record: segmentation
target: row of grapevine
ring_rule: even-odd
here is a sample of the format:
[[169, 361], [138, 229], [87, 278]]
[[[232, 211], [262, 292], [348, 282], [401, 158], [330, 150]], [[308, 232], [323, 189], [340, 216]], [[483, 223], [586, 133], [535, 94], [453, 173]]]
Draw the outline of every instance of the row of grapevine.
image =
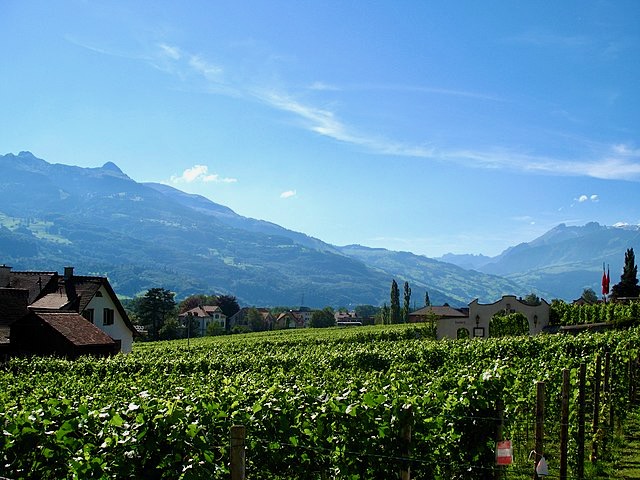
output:
[[575, 325], [607, 322], [612, 323], [640, 323], [640, 302], [634, 301], [627, 303], [620, 303], [614, 302], [590, 304], [569, 304], [559, 301], [553, 301], [551, 307], [552, 314], [551, 324], [560, 325]]
[[[436, 342], [427, 339], [423, 326], [383, 326], [346, 330], [335, 329], [280, 332], [192, 340], [189, 348], [183, 341], [138, 345], [132, 354], [103, 359], [84, 358], [74, 361], [52, 358], [13, 359], [0, 367], [0, 465], [8, 478], [228, 478], [229, 430], [236, 423], [247, 427], [247, 470], [249, 478], [395, 478], [404, 454], [399, 437], [409, 410], [412, 414], [412, 478], [486, 478], [487, 470], [493, 469], [497, 398], [504, 404], [505, 435], [516, 435], [520, 425], [530, 421], [535, 398], [534, 381], [546, 381], [550, 419], [558, 416], [555, 398], [560, 390], [561, 368], [577, 368], [580, 362], [590, 362], [600, 353], [609, 350], [616, 360], [613, 373], [622, 379], [626, 362], [640, 352], [640, 330], [633, 330], [576, 336], [547, 336]], [[627, 406], [626, 396], [615, 396], [617, 410], [621, 415]]]

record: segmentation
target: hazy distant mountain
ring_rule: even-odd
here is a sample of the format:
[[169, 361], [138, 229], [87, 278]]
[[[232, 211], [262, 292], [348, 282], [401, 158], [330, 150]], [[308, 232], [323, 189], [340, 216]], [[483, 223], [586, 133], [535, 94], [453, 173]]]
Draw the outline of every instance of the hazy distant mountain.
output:
[[[514, 292], [518, 295], [523, 296], [532, 291], [532, 287], [527, 287], [504, 278], [471, 270], [466, 270], [455, 265], [416, 255], [409, 252], [400, 252], [377, 248], [370, 248], [357, 245], [351, 245], [338, 248], [346, 255], [359, 260], [370, 266], [390, 274], [396, 278], [403, 278], [408, 281], [412, 290], [412, 297], [415, 301], [417, 306], [422, 306], [424, 302], [424, 290], [428, 291], [432, 303], [441, 305], [437, 298], [439, 292], [445, 292], [454, 299], [455, 304], [467, 304], [475, 298], [482, 298], [482, 301], [495, 301], [508, 292]], [[545, 289], [539, 292], [545, 294]], [[399, 285], [401, 290], [404, 285]]]
[[322, 241], [304, 234], [286, 229], [276, 224], [269, 222], [246, 217], [239, 215], [229, 208], [215, 203], [200, 195], [190, 194], [181, 191], [165, 184], [153, 183], [143, 183], [148, 186], [162, 193], [176, 202], [182, 205], [202, 213], [216, 218], [228, 225], [248, 231], [261, 233], [269, 235], [282, 235], [292, 239], [297, 243], [308, 247], [320, 250], [336, 252], [335, 247]]
[[268, 305], [347, 306], [355, 304], [381, 304], [388, 301], [391, 279], [411, 282], [414, 302], [420, 307], [427, 289], [433, 302], [463, 305], [476, 297], [490, 302], [503, 293], [527, 294], [527, 290], [516, 283], [476, 272], [467, 272], [457, 267], [410, 254], [377, 250], [375, 256], [362, 247], [339, 248], [303, 234], [291, 231], [271, 223], [244, 217], [201, 196], [187, 194], [166, 185], [136, 183], [110, 161], [100, 168], [84, 168], [48, 163], [27, 152], [0, 156], [0, 261], [18, 269], [61, 270], [63, 266], [74, 265], [78, 273], [108, 275], [119, 294], [132, 296], [158, 286], [171, 289], [180, 297], [195, 293], [227, 293], [236, 295], [243, 304]]
[[108, 275], [120, 295], [132, 296], [158, 286], [171, 289], [180, 297], [195, 293], [227, 293], [236, 295], [243, 304], [270, 305], [345, 306], [388, 302], [391, 279], [395, 278], [401, 286], [406, 279], [412, 288], [412, 305], [422, 306], [426, 289], [433, 303], [465, 305], [476, 297], [482, 302], [493, 302], [503, 294], [525, 295], [534, 292], [546, 298], [576, 299], [587, 286], [598, 292], [603, 261], [611, 265], [612, 283], [617, 283], [627, 247], [640, 252], [640, 226], [608, 227], [593, 223], [580, 227], [558, 226], [533, 241], [514, 246], [495, 257], [449, 254], [437, 260], [409, 253], [355, 246], [338, 247], [265, 221], [246, 218], [199, 195], [188, 194], [166, 185], [135, 182], [110, 161], [100, 168], [85, 168], [49, 163], [25, 152], [0, 156], [0, 261], [18, 269], [58, 270], [73, 264], [80, 273]]
[[604, 226], [593, 222], [582, 226], [568, 226], [561, 224], [529, 243], [523, 243], [508, 249], [480, 268], [484, 272], [504, 276], [518, 282], [524, 282], [552, 292], [559, 298], [574, 299], [580, 296], [584, 288], [592, 288], [597, 294], [601, 291], [602, 263], [610, 264], [612, 284], [617, 283], [622, 270], [625, 252], [629, 247], [640, 253], [640, 226]]
[[629, 247], [640, 253], [640, 225], [628, 225], [605, 226], [592, 222], [582, 226], [569, 226], [561, 224], [530, 242], [511, 247], [495, 257], [479, 255], [461, 255], [447, 254], [438, 259], [462, 267], [508, 278], [519, 284], [531, 285], [536, 292], [551, 292], [552, 297], [571, 300], [579, 298], [585, 288], [591, 288], [600, 295], [603, 262], [611, 267], [611, 284], [618, 283], [624, 260], [624, 253]]
[[477, 270], [493, 260], [493, 257], [486, 256], [481, 254], [477, 255], [473, 254], [458, 254], [448, 253], [436, 259], [440, 261], [453, 264], [465, 269], [473, 270]]

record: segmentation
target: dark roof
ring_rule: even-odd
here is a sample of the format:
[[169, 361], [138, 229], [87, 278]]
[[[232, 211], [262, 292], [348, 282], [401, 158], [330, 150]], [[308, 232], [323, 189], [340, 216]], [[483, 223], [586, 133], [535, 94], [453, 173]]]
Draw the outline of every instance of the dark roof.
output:
[[[81, 276], [73, 275], [70, 280], [66, 280], [62, 277], [59, 277], [59, 281], [65, 284], [65, 290], [70, 291], [77, 296], [79, 303], [78, 308], [81, 313], [85, 309], [100, 287], [109, 283], [105, 277], [95, 277]], [[115, 303], [119, 303], [116, 298], [115, 293], [113, 293], [113, 298]]]
[[441, 318], [457, 318], [468, 317], [468, 312], [466, 313], [458, 309], [453, 308], [449, 306], [445, 305], [446, 306], [430, 306], [424, 307], [409, 314], [411, 316], [427, 316], [433, 314]]
[[206, 306], [202, 306], [202, 308], [206, 313], [210, 315], [213, 313], [218, 313], [222, 314], [222, 311], [220, 307], [216, 305], [217, 306], [213, 306], [205, 305]]
[[[37, 310], [56, 310], [71, 311], [82, 313], [100, 288], [104, 287], [114, 304], [125, 324], [135, 336], [137, 333], [126, 312], [106, 277], [72, 275], [68, 278], [55, 272], [10, 272], [12, 286], [16, 277], [25, 283], [28, 278], [31, 282], [31, 289], [37, 292], [37, 296], [29, 297], [30, 308]], [[43, 288], [39, 288], [38, 278], [47, 278]]]
[[57, 291], [53, 293], [46, 294], [30, 304], [30, 308], [34, 309], [55, 310], [61, 310], [68, 309], [73, 300], [69, 300], [67, 293], [63, 291]]
[[104, 332], [77, 313], [53, 313], [37, 312], [35, 316], [53, 328], [75, 346], [100, 345], [114, 345], [115, 341]]
[[27, 290], [23, 290], [10, 288], [0, 288], [0, 326], [6, 326], [11, 324], [28, 313], [27, 309], [28, 295]]
[[199, 317], [209, 317], [216, 313], [224, 315], [222, 311], [219, 306], [212, 306], [207, 305], [195, 307], [187, 311], [186, 311], [179, 315], [181, 317], [185, 317], [191, 315]]
[[55, 272], [17, 272], [11, 271], [9, 274], [9, 287], [16, 289], [23, 289], [28, 291], [28, 302], [30, 304], [42, 294], [42, 292], [50, 288], [50, 282], [59, 275]]

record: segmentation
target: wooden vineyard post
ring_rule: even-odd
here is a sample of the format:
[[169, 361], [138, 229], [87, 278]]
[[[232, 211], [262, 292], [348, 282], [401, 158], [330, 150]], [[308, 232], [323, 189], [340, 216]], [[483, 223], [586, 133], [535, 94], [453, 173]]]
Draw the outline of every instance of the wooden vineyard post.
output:
[[563, 369], [562, 399], [561, 412], [560, 448], [560, 480], [567, 480], [568, 454], [568, 441], [569, 419], [569, 402], [570, 380], [570, 370], [566, 369]]
[[628, 366], [629, 388], [629, 400], [632, 405], [635, 401], [635, 396], [636, 392], [635, 385], [635, 360], [629, 360]]
[[[504, 411], [503, 402], [501, 398], [496, 399], [496, 416], [497, 420], [496, 437], [496, 445], [503, 440], [504, 418]], [[496, 480], [503, 477], [504, 467], [501, 465], [495, 465], [495, 472], [494, 477]]]
[[536, 468], [543, 455], [543, 447], [544, 433], [543, 429], [544, 425], [544, 382], [539, 380], [536, 384], [536, 426], [535, 431], [534, 474], [534, 479], [540, 478], [537, 474]]
[[[610, 413], [611, 405], [610, 385], [611, 383], [611, 360], [609, 350], [605, 354], [604, 378], [603, 391], [604, 401], [608, 408]], [[602, 442], [602, 453], [604, 454], [606, 450], [607, 446], [607, 440], [610, 434], [612, 434], [612, 428], [611, 415], [609, 414], [606, 419], [603, 419], [605, 424], [605, 431]]]
[[600, 355], [596, 355], [596, 369], [594, 383], [594, 394], [593, 415], [592, 430], [593, 438], [591, 456], [591, 462], [596, 463], [598, 459], [598, 440], [597, 436], [599, 427], [600, 394], [601, 380], [601, 359]]
[[585, 430], [585, 404], [586, 364], [581, 362], [579, 372], [579, 388], [577, 412], [578, 429], [577, 448], [576, 475], [578, 480], [584, 480], [584, 464]]
[[235, 425], [231, 427], [230, 444], [230, 464], [231, 480], [245, 480], [245, 427], [240, 425]]
[[[614, 396], [614, 381], [618, 379], [614, 375], [615, 369], [611, 369], [609, 384], [609, 390], [608, 394], [609, 398], [609, 425], [611, 438], [613, 439], [614, 432], [615, 428], [614, 423], [615, 419]], [[611, 365], [615, 365], [615, 357], [610, 360]]]
[[410, 405], [406, 412], [406, 417], [401, 430], [401, 451], [403, 459], [401, 469], [401, 480], [410, 480], [411, 476], [410, 462], [409, 459], [411, 452], [411, 441], [413, 417], [413, 412]]

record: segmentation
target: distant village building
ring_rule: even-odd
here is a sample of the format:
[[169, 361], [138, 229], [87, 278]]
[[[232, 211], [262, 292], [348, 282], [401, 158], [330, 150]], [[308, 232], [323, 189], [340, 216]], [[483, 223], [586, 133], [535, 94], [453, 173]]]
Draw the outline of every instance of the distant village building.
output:
[[293, 311], [286, 311], [279, 314], [276, 319], [274, 323], [274, 329], [279, 329], [302, 328], [306, 325], [304, 323], [304, 318]]
[[431, 319], [437, 322], [437, 339], [449, 338], [472, 337], [485, 338], [489, 336], [489, 327], [492, 317], [499, 312], [513, 313], [518, 312], [523, 314], [527, 319], [529, 326], [529, 334], [534, 335], [542, 332], [549, 322], [550, 305], [542, 298], [539, 305], [530, 305], [512, 295], [505, 295], [499, 301], [489, 304], [480, 304], [477, 299], [473, 300], [467, 308], [454, 308], [447, 305], [425, 307], [409, 314], [409, 322], [425, 322]]
[[228, 319], [228, 327], [231, 331], [236, 327], [244, 327], [248, 330], [255, 330], [257, 325], [251, 325], [248, 318], [248, 314], [251, 309], [255, 308], [260, 315], [263, 323], [259, 326], [261, 330], [276, 330], [283, 329], [302, 328], [310, 326], [311, 319], [314, 311], [308, 308], [303, 307], [298, 310], [289, 310], [273, 315], [268, 308], [243, 307], [238, 312]]
[[[186, 326], [186, 328], [195, 328], [190, 333], [194, 335], [205, 336], [210, 325], [215, 325], [222, 329], [226, 328], [227, 317], [222, 311], [219, 306], [207, 306], [195, 307], [179, 315], [178, 319], [181, 325]], [[189, 325], [189, 319], [191, 319], [191, 325]]]
[[[239, 311], [227, 319], [227, 329], [232, 330], [236, 327], [245, 327], [248, 329], [252, 329], [252, 325], [249, 325], [248, 313], [253, 307], [242, 307]], [[267, 308], [256, 308], [261, 318], [263, 330], [272, 330], [275, 319]]]
[[131, 352], [133, 339], [137, 333], [106, 277], [84, 276], [74, 275], [74, 267], [65, 267], [63, 276], [53, 272], [13, 272], [11, 268], [3, 264], [0, 268], [0, 353], [6, 356], [24, 354], [51, 354], [74, 358], [83, 354], [107, 355], [119, 352]]
[[424, 322], [430, 321], [431, 319], [439, 321], [453, 322], [462, 325], [469, 316], [468, 308], [453, 308], [446, 304], [442, 306], [427, 306], [413, 312], [409, 313], [409, 323]]
[[297, 310], [292, 310], [292, 313], [299, 319], [298, 323], [302, 322], [302, 326], [309, 327], [311, 322], [312, 317], [314, 312], [311, 308], [305, 307], [301, 307]]
[[336, 326], [344, 327], [349, 326], [362, 326], [362, 320], [360, 319], [355, 311], [340, 311], [333, 314], [336, 322]]

